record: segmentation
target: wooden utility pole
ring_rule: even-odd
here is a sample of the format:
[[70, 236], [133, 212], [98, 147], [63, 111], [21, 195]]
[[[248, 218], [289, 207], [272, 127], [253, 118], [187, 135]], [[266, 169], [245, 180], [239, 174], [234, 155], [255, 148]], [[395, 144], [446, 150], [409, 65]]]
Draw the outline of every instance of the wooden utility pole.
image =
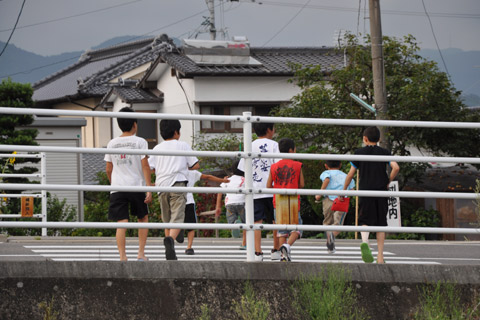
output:
[[[380, 0], [369, 0], [370, 29], [371, 37], [371, 44], [372, 66], [374, 90], [374, 100], [377, 113], [376, 118], [378, 120], [386, 120], [388, 107], [387, 102], [387, 96], [385, 80], [382, 33], [381, 23]], [[381, 135], [380, 146], [390, 149], [390, 144], [387, 138], [387, 127], [379, 127]]]

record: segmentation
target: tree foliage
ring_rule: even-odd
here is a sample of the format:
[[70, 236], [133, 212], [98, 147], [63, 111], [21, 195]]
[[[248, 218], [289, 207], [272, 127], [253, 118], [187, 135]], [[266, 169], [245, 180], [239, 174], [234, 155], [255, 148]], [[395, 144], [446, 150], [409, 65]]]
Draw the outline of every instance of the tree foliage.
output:
[[[401, 39], [384, 37], [384, 63], [387, 93], [388, 111], [387, 115], [389, 120], [437, 121], [477, 122], [480, 118], [479, 114], [469, 111], [463, 104], [460, 98], [460, 92], [456, 91], [447, 75], [439, 70], [435, 62], [424, 59], [418, 54], [419, 48], [414, 36], [408, 35]], [[369, 37], [364, 37], [364, 44], [360, 44], [359, 38], [353, 35], [347, 35], [346, 47], [338, 48], [347, 56], [348, 64], [327, 74], [321, 71], [321, 66], [306, 66], [292, 65], [296, 74], [292, 80], [303, 91], [294, 97], [291, 107], [276, 110], [274, 116], [319, 118], [374, 119], [374, 114], [355, 103], [350, 96], [350, 92], [358, 95], [371, 106], [374, 102], [371, 53]], [[410, 128], [390, 127], [387, 135], [394, 155], [409, 156], [413, 147], [435, 155], [445, 155], [467, 157], [475, 157], [480, 155], [480, 147], [477, 142], [480, 137], [480, 131], [467, 129]], [[363, 127], [355, 126], [299, 125], [286, 124], [277, 126], [277, 131], [280, 137], [290, 137], [296, 140], [298, 151], [303, 152], [349, 154], [361, 146]], [[409, 179], [418, 179], [427, 166], [425, 163], [402, 163], [401, 173], [405, 183]]]
[[[37, 135], [37, 129], [24, 128], [33, 122], [33, 115], [24, 115], [2, 114], [0, 117], [0, 144], [9, 145], [37, 145], [35, 139]], [[33, 90], [29, 84], [24, 84], [12, 82], [9, 78], [0, 82], [0, 106], [14, 108], [29, 108], [33, 107], [33, 99], [32, 101]], [[2, 162], [2, 170], [6, 173], [32, 173], [37, 171], [37, 168], [23, 166], [18, 169], [14, 169], [14, 164], [20, 164], [28, 162], [38, 162], [37, 159], [12, 158], [13, 161], [4, 162], [4, 159], [0, 159]], [[25, 183], [29, 180], [25, 178], [4, 178], [3, 182]]]

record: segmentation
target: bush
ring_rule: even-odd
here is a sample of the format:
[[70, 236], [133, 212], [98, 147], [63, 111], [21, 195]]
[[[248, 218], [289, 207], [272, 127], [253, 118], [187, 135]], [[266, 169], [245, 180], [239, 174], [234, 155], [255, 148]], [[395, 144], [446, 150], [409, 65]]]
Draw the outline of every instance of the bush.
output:
[[[64, 198], [61, 202], [56, 195], [55, 197], [49, 194], [47, 196], [47, 222], [62, 221], [76, 221], [77, 215], [75, 208], [67, 204]], [[12, 236], [41, 236], [41, 229], [39, 228], [30, 229], [26, 228], [1, 228], [0, 232]], [[2, 208], [4, 214], [18, 214], [20, 211], [20, 198], [12, 198], [8, 203], [8, 205]], [[69, 236], [73, 234], [73, 230], [71, 228], [59, 229], [48, 228], [46, 233], [50, 236]], [[41, 212], [41, 198], [34, 198], [34, 212], [37, 213]], [[8, 221], [36, 222], [40, 220], [36, 218], [13, 218]]]
[[[432, 209], [427, 210], [423, 208], [414, 209], [406, 203], [402, 208], [402, 226], [407, 227], [439, 227], [441, 219], [440, 212], [436, 210]], [[398, 233], [400, 234], [390, 235], [389, 238], [394, 239], [417, 240], [423, 240], [432, 238], [432, 234], [408, 233]]]
[[255, 294], [252, 285], [248, 280], [245, 285], [245, 293], [240, 297], [240, 301], [233, 300], [233, 305], [232, 310], [237, 314], [240, 319], [245, 320], [263, 320], [270, 319], [269, 315], [270, 313], [270, 306], [268, 302], [262, 299], [258, 299]]

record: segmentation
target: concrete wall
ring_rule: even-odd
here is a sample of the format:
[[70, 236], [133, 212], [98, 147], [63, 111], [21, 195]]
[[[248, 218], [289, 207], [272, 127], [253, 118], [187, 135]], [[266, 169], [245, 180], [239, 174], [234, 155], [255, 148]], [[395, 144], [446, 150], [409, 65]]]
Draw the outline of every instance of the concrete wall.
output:
[[[206, 303], [213, 319], [236, 319], [231, 307], [233, 302], [243, 294], [245, 282], [250, 281], [258, 298], [269, 302], [271, 310], [270, 319], [296, 319], [289, 289], [299, 275], [317, 275], [327, 268], [327, 264], [309, 263], [258, 263], [165, 261], [155, 262], [51, 262], [16, 262], [0, 261], [0, 319], [44, 319], [37, 303], [54, 299], [52, 311], [59, 311], [62, 319], [198, 319], [201, 314], [201, 305]], [[457, 283], [461, 291], [462, 299], [470, 298], [480, 290], [480, 266], [398, 265], [353, 264], [349, 265], [329, 264], [328, 267], [342, 267], [349, 271], [358, 295], [358, 305], [365, 308], [372, 319], [408, 319], [419, 304], [419, 289], [427, 283], [435, 283], [440, 280]]]

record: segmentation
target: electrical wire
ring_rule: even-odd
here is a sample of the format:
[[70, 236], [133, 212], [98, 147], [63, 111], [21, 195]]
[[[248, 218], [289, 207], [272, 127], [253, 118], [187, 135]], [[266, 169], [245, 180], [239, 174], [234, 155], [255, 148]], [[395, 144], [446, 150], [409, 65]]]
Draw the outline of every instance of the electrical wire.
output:
[[6, 49], [15, 31], [21, 15], [23, 11], [23, 10], [26, 0], [23, 0], [23, 2], [20, 10], [18, 15], [14, 26], [6, 43], [4, 47], [0, 53], [0, 58]]
[[447, 75], [450, 81], [452, 80], [450, 75], [446, 64], [442, 53], [439, 46], [435, 33], [433, 25], [430, 18], [429, 13], [428, 13], [425, 5], [424, 0], [422, 0], [423, 7], [426, 15], [428, 19], [435, 42], [442, 61]]
[[310, 2], [312, 0], [308, 0], [294, 16], [281, 28], [280, 27], [279, 31], [274, 34], [268, 41], [264, 43], [262, 47], [264, 47], [265, 46], [279, 34], [297, 17]]
[[[453, 13], [430, 13], [430, 16], [436, 17], [453, 18], [476, 19], [480, 19], [480, 14]], [[357, 8], [339, 7], [333, 6], [311, 5], [307, 5], [306, 8], [312, 9], [327, 10], [332, 11], [357, 12]], [[382, 14], [400, 15], [417, 16], [424, 16], [424, 13], [420, 12], [411, 11], [389, 10], [382, 10]], [[280, 6], [289, 7], [303, 7], [302, 5], [297, 3], [282, 2], [263, 0], [261, 2], [262, 5]], [[245, 2], [252, 2], [250, 1], [242, 1]]]
[[[27, 25], [23, 25], [16, 28], [16, 29], [20, 29], [27, 28], [44, 24], [65, 20], [76, 17], [78, 17], [86, 15], [93, 13], [104, 11], [114, 8], [123, 6], [142, 1], [144, 0], [135, 0], [133, 1], [132, 1], [116, 5], [99, 9], [86, 12], [69, 16], [64, 17], [40, 22]], [[0, 30], [0, 33], [5, 32], [12, 30], [13, 29], [2, 29], [4, 30]]]
[[[150, 34], [177, 24], [197, 16], [204, 13], [205, 12], [209, 10], [207, 9], [201, 11], [189, 16], [177, 21], [163, 26], [157, 29], [148, 32], [138, 36], [133, 37], [127, 40], [121, 42], [117, 44], [117, 45], [135, 40], [135, 39], [139, 39], [145, 36]], [[0, 76], [0, 78], [4, 78], [19, 74], [27, 74], [31, 72], [39, 69], [68, 61], [73, 59], [77, 59], [81, 57], [81, 55], [77, 55], [77, 56], [49, 64], [36, 67], [26, 70], [2, 76]]]

